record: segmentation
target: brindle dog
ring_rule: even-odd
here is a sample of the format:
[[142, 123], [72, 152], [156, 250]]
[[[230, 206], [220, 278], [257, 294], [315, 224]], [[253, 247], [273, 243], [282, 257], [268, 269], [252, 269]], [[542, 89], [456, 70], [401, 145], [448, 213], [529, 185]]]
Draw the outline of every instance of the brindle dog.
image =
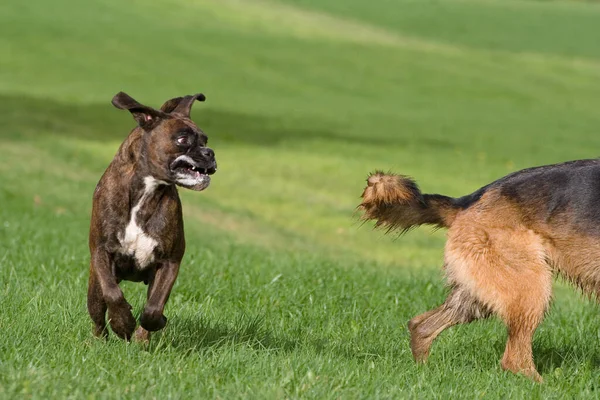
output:
[[119, 337], [129, 340], [134, 332], [136, 321], [119, 285], [121, 280], [142, 281], [148, 285], [147, 301], [140, 317], [140, 326], [135, 333], [135, 339], [148, 342], [151, 331], [162, 329], [167, 321], [163, 311], [178, 273], [185, 248], [182, 208], [176, 185], [199, 191], [208, 187], [211, 175], [216, 172], [216, 162], [213, 150], [207, 147], [207, 137], [190, 118], [190, 110], [195, 100], [204, 101], [206, 96], [199, 94], [175, 98], [166, 102], [159, 110], [141, 104], [121, 91], [111, 101], [115, 107], [129, 111], [138, 123], [123, 143], [97, 185], [94, 194], [89, 240], [91, 259], [87, 302], [96, 337], [108, 335], [105, 318], [107, 310], [111, 328]]

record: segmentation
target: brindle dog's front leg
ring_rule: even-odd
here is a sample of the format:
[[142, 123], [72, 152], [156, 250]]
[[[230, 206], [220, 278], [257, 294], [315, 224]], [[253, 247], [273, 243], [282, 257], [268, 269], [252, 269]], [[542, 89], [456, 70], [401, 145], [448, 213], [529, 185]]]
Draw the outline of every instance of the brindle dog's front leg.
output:
[[136, 321], [131, 312], [131, 306], [127, 302], [118, 284], [116, 277], [112, 274], [111, 267], [112, 260], [110, 256], [105, 250], [95, 249], [92, 254], [91, 261], [91, 267], [90, 286], [88, 290], [88, 308], [93, 319], [96, 325], [96, 334], [103, 335], [102, 326], [104, 319], [104, 312], [108, 307], [108, 314], [110, 326], [115, 333], [122, 338], [129, 340], [135, 328]]
[[180, 262], [167, 261], [162, 263], [157, 269], [153, 279], [149, 282], [148, 297], [146, 304], [140, 318], [141, 327], [148, 331], [156, 331], [161, 329], [166, 325], [167, 319], [163, 314], [164, 308], [178, 274]]

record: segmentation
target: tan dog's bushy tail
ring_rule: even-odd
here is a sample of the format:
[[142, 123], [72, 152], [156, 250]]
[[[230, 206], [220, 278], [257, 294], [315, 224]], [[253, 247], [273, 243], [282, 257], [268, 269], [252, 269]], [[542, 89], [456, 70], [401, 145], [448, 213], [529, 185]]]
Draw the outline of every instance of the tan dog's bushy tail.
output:
[[361, 216], [363, 220], [376, 220], [376, 227], [386, 228], [388, 232], [398, 230], [403, 233], [414, 227], [425, 224], [433, 225], [439, 228], [450, 226], [454, 220], [457, 213], [461, 207], [455, 204], [454, 198], [435, 194], [422, 194], [415, 181], [406, 176], [377, 171], [369, 176], [367, 180], [368, 184], [362, 195], [363, 202], [358, 207], [365, 213]]

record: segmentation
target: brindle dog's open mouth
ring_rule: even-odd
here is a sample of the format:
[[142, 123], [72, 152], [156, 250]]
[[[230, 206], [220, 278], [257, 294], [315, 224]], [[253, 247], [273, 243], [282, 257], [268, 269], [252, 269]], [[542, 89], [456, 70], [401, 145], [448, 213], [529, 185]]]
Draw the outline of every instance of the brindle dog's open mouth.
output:
[[216, 167], [214, 166], [207, 167], [196, 161], [187, 155], [183, 155], [174, 160], [171, 165], [171, 170], [174, 175], [176, 184], [186, 188], [198, 191], [204, 190], [210, 183], [210, 176], [216, 172]]

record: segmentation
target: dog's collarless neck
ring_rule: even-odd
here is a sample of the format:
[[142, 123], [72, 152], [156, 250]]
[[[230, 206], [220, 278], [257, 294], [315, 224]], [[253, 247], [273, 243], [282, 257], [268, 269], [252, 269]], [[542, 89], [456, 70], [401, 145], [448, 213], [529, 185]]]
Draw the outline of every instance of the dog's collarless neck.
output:
[[138, 209], [143, 207], [151, 201], [157, 196], [161, 196], [164, 192], [171, 184], [156, 178], [150, 175], [141, 176], [137, 175], [134, 175], [130, 187], [129, 200], [131, 208], [138, 207]]

